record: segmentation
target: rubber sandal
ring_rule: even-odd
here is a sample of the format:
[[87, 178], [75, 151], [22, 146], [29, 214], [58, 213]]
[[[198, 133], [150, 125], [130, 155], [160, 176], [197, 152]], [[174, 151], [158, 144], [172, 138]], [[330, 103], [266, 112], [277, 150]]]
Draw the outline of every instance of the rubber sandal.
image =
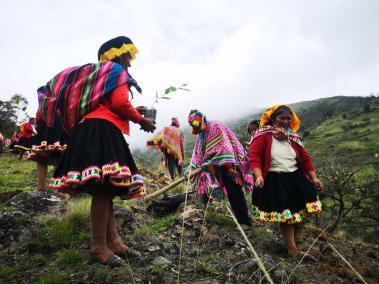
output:
[[137, 250], [135, 250], [130, 248], [125, 252], [121, 253], [117, 253], [118, 256], [124, 259], [131, 258], [135, 258], [142, 259], [142, 254]]
[[307, 254], [303, 252], [299, 252], [298, 256], [296, 256], [300, 259], [299, 260], [303, 258], [303, 261], [306, 262], [317, 262], [317, 259], [313, 256], [311, 254]]
[[97, 263], [103, 265], [104, 265], [112, 269], [118, 267], [126, 266], [125, 265], [125, 261], [124, 263], [123, 259], [116, 255], [113, 255], [108, 258], [105, 263], [102, 263], [98, 261], [94, 254], [90, 253], [89, 258], [89, 262], [87, 263], [92, 264]]

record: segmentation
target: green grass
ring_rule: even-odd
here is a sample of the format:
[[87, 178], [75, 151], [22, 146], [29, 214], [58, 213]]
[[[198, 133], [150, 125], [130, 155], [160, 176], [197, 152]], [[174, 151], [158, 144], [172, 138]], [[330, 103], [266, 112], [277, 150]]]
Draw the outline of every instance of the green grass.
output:
[[8, 192], [20, 190], [31, 191], [36, 189], [37, 185], [36, 164], [30, 161], [18, 161], [15, 157], [8, 155], [0, 155], [0, 193], [4, 192]]
[[116, 198], [116, 199], [113, 200], [114, 205], [116, 205], [123, 208], [130, 210], [131, 210], [131, 207], [140, 207], [145, 205], [144, 201], [141, 199], [124, 200]]
[[304, 139], [304, 143], [307, 149], [315, 159], [320, 159], [327, 154], [343, 155], [350, 154], [360, 159], [368, 159], [372, 158], [379, 148], [379, 107], [378, 103], [374, 103], [371, 112], [364, 112], [360, 106], [357, 106], [356, 109], [352, 109], [348, 110], [349, 115], [345, 118], [341, 115], [332, 117], [322, 122], [315, 128], [310, 130], [311, 134]]
[[85, 228], [89, 229], [90, 215], [91, 198], [89, 197], [83, 197], [85, 198], [75, 199], [71, 199], [68, 204], [68, 208], [66, 220], [72, 225], [74, 229], [78, 231], [83, 230], [83, 228]]
[[199, 259], [197, 263], [198, 264], [198, 268], [201, 273], [210, 275], [214, 276], [218, 274], [219, 272], [216, 266], [212, 264], [211, 259], [207, 258], [209, 259], [205, 258], [207, 259]]
[[76, 267], [82, 264], [86, 261], [87, 257], [83, 253], [78, 250], [74, 249], [62, 249], [55, 260], [54, 263], [57, 267]]
[[154, 273], [157, 274], [159, 274], [165, 271], [166, 269], [167, 271], [167, 265], [161, 265], [153, 264], [149, 266], [149, 270]]
[[4, 266], [0, 267], [0, 279], [6, 279], [10, 277], [13, 277], [18, 274], [22, 274], [27, 270], [29, 270], [42, 265], [45, 264], [45, 260], [43, 256], [44, 255], [38, 254], [34, 255], [29, 256], [26, 262], [17, 263], [16, 265], [12, 266]]
[[43, 229], [44, 232], [49, 235], [49, 239], [51, 243], [51, 245], [57, 249], [69, 248], [72, 242], [77, 241], [83, 241], [87, 239], [89, 234], [89, 216], [90, 198], [84, 198], [78, 199], [70, 200], [68, 204], [68, 209], [66, 217], [62, 220], [52, 218], [47, 220]]
[[24, 270], [24, 266], [22, 265], [17, 265], [13, 266], [4, 266], [0, 267], [0, 278], [2, 278], [2, 279], [7, 277], [12, 276], [19, 273]]
[[96, 266], [94, 270], [93, 281], [94, 279], [95, 283], [103, 283], [107, 282], [107, 279], [109, 275], [109, 269], [107, 267], [101, 266]]
[[213, 211], [209, 211], [208, 213], [207, 211], [206, 219], [212, 223], [216, 224], [220, 226], [235, 227], [235, 224], [231, 218], [222, 213], [215, 212]]
[[140, 236], [152, 233], [158, 233], [164, 230], [171, 225], [175, 223], [176, 219], [176, 216], [174, 215], [170, 215], [162, 218], [156, 219], [155, 219], [153, 224], [151, 224], [151, 225], [139, 228], [135, 231], [136, 236]]
[[377, 170], [375, 169], [374, 165], [368, 165], [368, 166], [360, 170], [357, 174], [358, 177], [360, 181], [364, 181], [368, 180], [372, 178], [377, 174]]
[[39, 280], [39, 283], [44, 284], [55, 284], [66, 283], [68, 282], [64, 280], [67, 278], [68, 274], [64, 272], [56, 271], [49, 271], [41, 276]]

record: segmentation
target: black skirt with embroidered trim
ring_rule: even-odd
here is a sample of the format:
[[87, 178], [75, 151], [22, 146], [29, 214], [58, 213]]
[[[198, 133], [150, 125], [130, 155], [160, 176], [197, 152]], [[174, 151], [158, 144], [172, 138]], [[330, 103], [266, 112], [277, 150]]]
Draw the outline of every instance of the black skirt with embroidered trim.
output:
[[287, 223], [292, 224], [301, 222], [312, 214], [321, 213], [321, 203], [317, 196], [317, 192], [313, 185], [304, 175], [299, 169], [293, 172], [282, 173], [276, 172], [269, 172], [265, 181], [263, 188], [254, 188], [252, 195], [252, 213], [258, 220], [270, 222]]
[[24, 152], [30, 150], [32, 145], [32, 137], [21, 137], [15, 144], [13, 148], [15, 152]]
[[138, 174], [138, 170], [132, 156], [129, 148], [121, 131], [114, 125], [106, 120], [100, 119], [87, 119], [77, 126], [71, 137], [68, 145], [49, 185], [52, 188], [66, 193], [85, 192], [92, 194], [95, 190], [108, 190], [113, 195], [120, 195], [122, 199], [128, 199], [140, 197], [145, 195], [145, 190], [142, 176]]
[[32, 139], [32, 143], [31, 150], [25, 153], [24, 156], [27, 160], [30, 160], [47, 164], [56, 165], [59, 161], [61, 157], [67, 146], [70, 136], [62, 129], [61, 125], [58, 120], [57, 123], [54, 123], [53, 127], [48, 127], [44, 124], [37, 127], [37, 133]]

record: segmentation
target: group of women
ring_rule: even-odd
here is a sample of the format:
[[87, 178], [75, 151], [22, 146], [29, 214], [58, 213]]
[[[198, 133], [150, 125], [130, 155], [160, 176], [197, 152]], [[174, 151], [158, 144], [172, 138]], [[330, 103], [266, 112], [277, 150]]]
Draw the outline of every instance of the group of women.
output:
[[[98, 53], [99, 63], [67, 68], [55, 76], [44, 86], [38, 89], [39, 108], [37, 114], [37, 135], [34, 136], [29, 158], [37, 161], [39, 178], [39, 189], [44, 190], [48, 163], [57, 165], [49, 187], [64, 193], [86, 192], [93, 195], [90, 214], [91, 228], [90, 256], [93, 261], [113, 267], [123, 265], [123, 258], [138, 254], [122, 242], [116, 226], [112, 200], [116, 196], [126, 199], [141, 197], [145, 194], [143, 179], [139, 173], [123, 134], [130, 135], [129, 121], [139, 124], [145, 132], [155, 131], [155, 120], [143, 117], [145, 107], [133, 107], [129, 100], [129, 88], [136, 83], [127, 72], [138, 51], [129, 37], [121, 36], [108, 41], [101, 46]], [[305, 150], [296, 132], [300, 123], [294, 111], [284, 105], [277, 105], [266, 111], [260, 120], [259, 129], [252, 128], [253, 135], [250, 143], [250, 158], [232, 131], [221, 122], [209, 119], [199, 110], [191, 110], [187, 121], [192, 128], [192, 133], [197, 136], [189, 169], [203, 168], [196, 180], [198, 192], [208, 200], [213, 198], [213, 192], [216, 187], [221, 188], [227, 196], [238, 222], [251, 227], [252, 223], [243, 189], [252, 190], [252, 214], [258, 220], [280, 223], [289, 257], [300, 254], [299, 245], [302, 234], [301, 222], [310, 215], [322, 211], [316, 189], [322, 189], [322, 183], [317, 179], [311, 159]], [[182, 145], [173, 163], [168, 155], [164, 157], [171, 166], [170, 175], [175, 178], [174, 169], [176, 164], [180, 176], [184, 151]], [[174, 133], [179, 126], [178, 121], [173, 119], [170, 131]], [[162, 147], [162, 140], [156, 139], [151, 141], [151, 145]]]

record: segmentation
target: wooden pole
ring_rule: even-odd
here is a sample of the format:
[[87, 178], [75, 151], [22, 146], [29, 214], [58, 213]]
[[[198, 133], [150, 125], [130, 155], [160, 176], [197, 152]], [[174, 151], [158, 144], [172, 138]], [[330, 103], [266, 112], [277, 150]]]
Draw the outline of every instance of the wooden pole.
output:
[[267, 281], [271, 284], [273, 284], [274, 283], [264, 266], [264, 265], [262, 261], [255, 250], [245, 233], [243, 229], [239, 223], [238, 222], [234, 214], [228, 205], [226, 207], [230, 214], [232, 218], [240, 232], [243, 237], [248, 245], [256, 260], [257, 260], [258, 266], [264, 274], [266, 278]]
[[184, 176], [176, 180], [170, 184], [161, 189], [156, 191], [151, 194], [150, 194], [143, 198], [144, 202], [148, 202], [152, 200], [173, 188], [177, 185], [183, 182], [187, 179], [200, 173], [202, 169], [200, 168], [198, 168], [194, 170], [189, 172], [189, 178], [188, 176]]

